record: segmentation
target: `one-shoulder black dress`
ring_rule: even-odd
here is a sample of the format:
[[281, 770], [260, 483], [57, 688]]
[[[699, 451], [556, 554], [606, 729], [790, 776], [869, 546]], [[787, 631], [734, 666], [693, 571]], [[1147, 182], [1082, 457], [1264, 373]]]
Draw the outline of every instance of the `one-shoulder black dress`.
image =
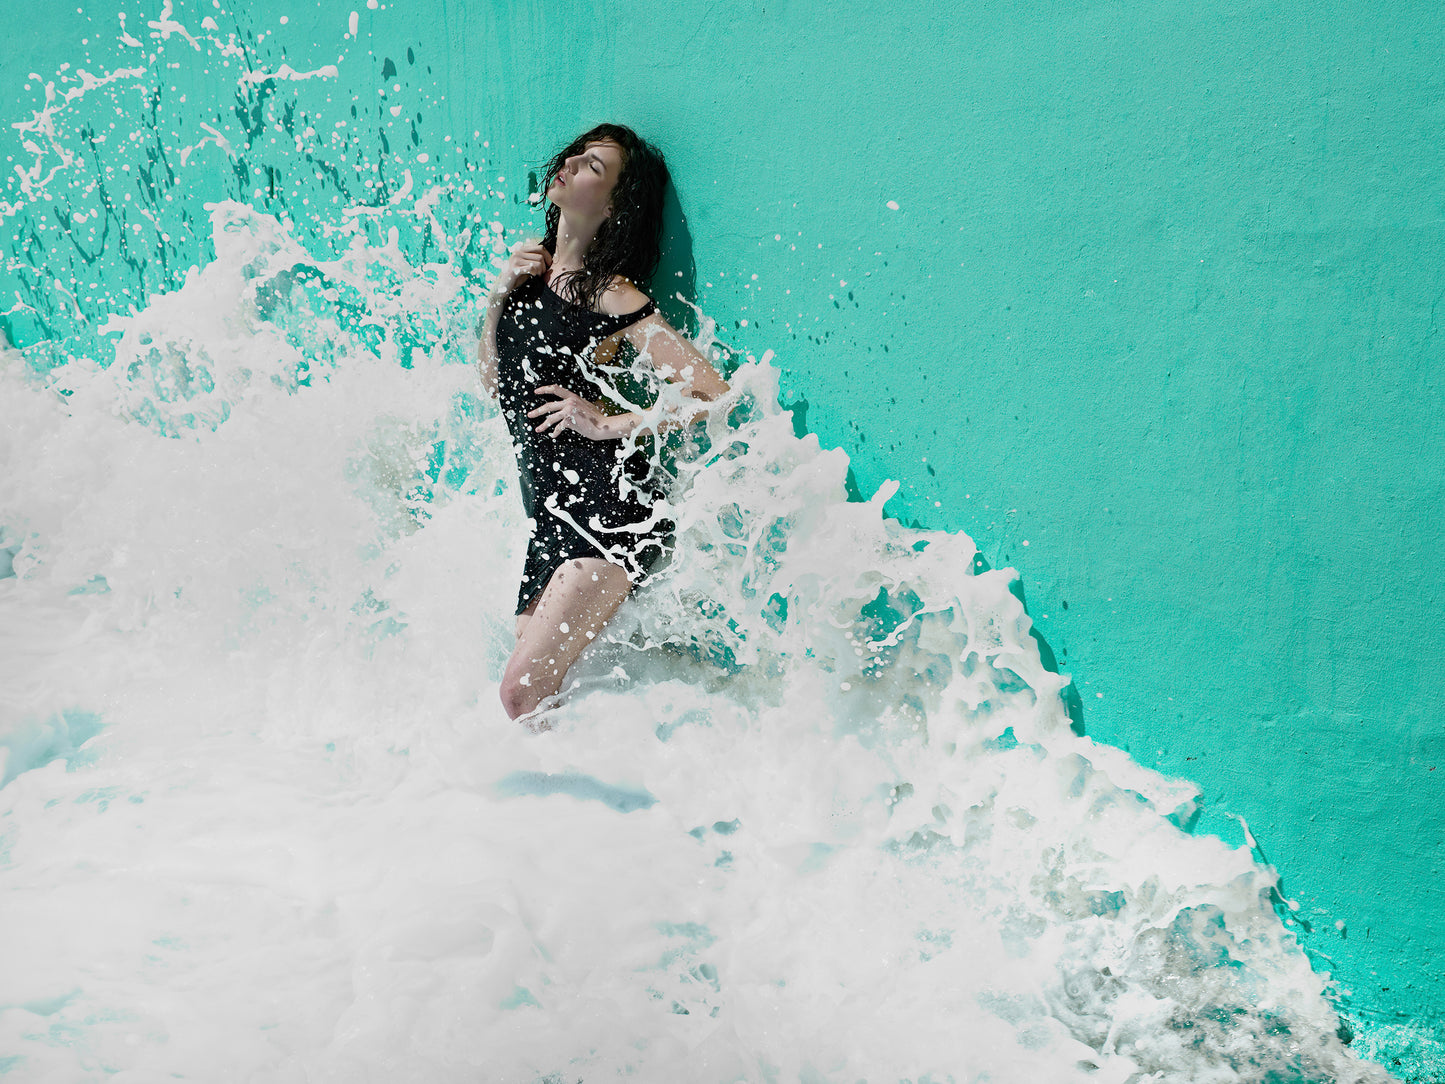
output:
[[496, 333], [498, 398], [517, 456], [524, 509], [534, 524], [515, 612], [523, 613], [565, 561], [583, 557], [603, 558], [622, 567], [634, 584], [640, 583], [667, 549], [674, 526], [664, 515], [659, 470], [644, 446], [631, 450], [627, 440], [592, 440], [570, 430], [538, 434], [533, 429], [542, 419], [527, 418], [528, 412], [555, 399], [534, 394], [536, 387], [557, 384], [592, 402], [608, 396], [609, 382], [592, 364], [597, 345], [657, 310], [652, 300], [631, 314], [603, 315], [563, 299], [535, 275], [516, 287], [506, 300]]

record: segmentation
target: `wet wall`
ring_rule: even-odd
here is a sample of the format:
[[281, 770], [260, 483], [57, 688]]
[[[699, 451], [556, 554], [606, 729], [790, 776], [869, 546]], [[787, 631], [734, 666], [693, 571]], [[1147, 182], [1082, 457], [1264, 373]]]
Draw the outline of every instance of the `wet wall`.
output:
[[[774, 350], [797, 426], [849, 451], [860, 495], [898, 478], [890, 512], [910, 523], [968, 531], [991, 567], [1013, 566], [1047, 656], [1074, 679], [1073, 713], [1087, 733], [1203, 788], [1202, 830], [1243, 843], [1246, 822], [1262, 856], [1281, 870], [1291, 921], [1319, 968], [1336, 975], [1346, 1013], [1397, 1053], [1438, 1031], [1445, 1008], [1439, 887], [1445, 832], [1445, 692], [1430, 668], [1442, 654], [1442, 302], [1445, 298], [1445, 181], [1438, 154], [1445, 118], [1445, 19], [1435, 4], [1407, 3], [1377, 12], [1296, 0], [1206, 8], [1170, 0], [1045, 8], [780, 2], [580, 4], [340, 3], [124, 3], [0, 13], [10, 49], [0, 66], [8, 170], [0, 328], [42, 366], [47, 349], [104, 351], [104, 316], [176, 283], [209, 257], [204, 202], [237, 196], [323, 236], [327, 202], [355, 200], [334, 161], [374, 164], [379, 206], [409, 183], [451, 185], [436, 212], [448, 227], [472, 223], [475, 242], [458, 256], [480, 284], [497, 234], [510, 243], [540, 222], [529, 195], [539, 163], [580, 128], [605, 118], [631, 124], [665, 150], [675, 176], [671, 259], [654, 291], [684, 320], [676, 288], [719, 322], [738, 355]], [[78, 94], [96, 136], [88, 159], [66, 163], [45, 140], [44, 97], [124, 68], [120, 111]], [[162, 202], [194, 208], [195, 233], [157, 235], [144, 211]], [[193, 40], [207, 18], [247, 55], [202, 63]], [[66, 206], [81, 194], [109, 209], [78, 224]], [[403, 247], [429, 244], [424, 223], [398, 238]]]

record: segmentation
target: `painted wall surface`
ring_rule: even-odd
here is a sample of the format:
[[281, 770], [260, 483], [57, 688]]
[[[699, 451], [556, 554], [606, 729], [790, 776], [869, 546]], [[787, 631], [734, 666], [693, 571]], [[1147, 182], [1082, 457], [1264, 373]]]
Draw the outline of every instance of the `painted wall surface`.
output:
[[[969, 532], [991, 566], [1015, 566], [1043, 645], [1076, 683], [1076, 716], [1088, 733], [1204, 788], [1203, 830], [1241, 841], [1240, 816], [1282, 874], [1303, 942], [1349, 991], [1344, 1008], [1365, 1027], [1400, 1020], [1438, 1028], [1445, 1012], [1439, 882], [1445, 866], [1445, 688], [1433, 668], [1445, 650], [1442, 627], [1445, 257], [1445, 16], [1437, 4], [1098, 2], [1069, 7], [780, 0], [499, 3], [268, 0], [225, 6], [178, 2], [173, 20], [192, 28], [205, 16], [296, 71], [336, 70], [307, 80], [244, 84], [235, 72], [178, 64], [173, 83], [146, 76], [106, 153], [150, 163], [158, 188], [135, 197], [202, 202], [232, 194], [307, 223], [307, 193], [327, 200], [326, 153], [375, 162], [381, 192], [404, 176], [471, 183], [438, 204], [446, 222], [498, 218], [511, 241], [536, 228], [527, 175], [580, 127], [608, 118], [633, 125], [668, 153], [679, 205], [669, 283], [691, 293], [740, 352], [774, 351], [799, 424], [848, 451], [864, 496], [890, 477], [903, 483], [889, 508], [902, 519]], [[78, 256], [52, 209], [30, 207], [7, 221], [3, 330], [20, 344], [78, 342], [129, 289], [156, 289], [208, 255], [203, 234], [150, 239], [116, 194], [116, 232]], [[0, 12], [7, 40], [27, 42], [0, 61], [0, 101], [8, 121], [29, 119], [64, 64], [110, 71], [126, 49], [184, 57], [189, 46], [152, 5], [127, 1], [91, 11], [84, 3]], [[62, 266], [80, 269], [73, 306], [45, 278]], [[24, 131], [6, 137], [7, 167], [30, 167]], [[180, 159], [203, 119], [227, 136]], [[480, 243], [463, 255], [478, 281], [492, 253]], [[118, 8], [137, 46], [119, 46]], [[306, 126], [328, 137], [286, 146]]]

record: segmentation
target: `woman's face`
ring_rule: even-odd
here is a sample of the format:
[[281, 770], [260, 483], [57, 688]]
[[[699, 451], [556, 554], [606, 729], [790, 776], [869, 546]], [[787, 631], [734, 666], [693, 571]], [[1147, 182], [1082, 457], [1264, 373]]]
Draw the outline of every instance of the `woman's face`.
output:
[[558, 207], [579, 218], [600, 219], [606, 217], [612, 192], [622, 169], [622, 152], [619, 145], [610, 141], [591, 142], [580, 152], [567, 158], [562, 169], [547, 190], [546, 197]]

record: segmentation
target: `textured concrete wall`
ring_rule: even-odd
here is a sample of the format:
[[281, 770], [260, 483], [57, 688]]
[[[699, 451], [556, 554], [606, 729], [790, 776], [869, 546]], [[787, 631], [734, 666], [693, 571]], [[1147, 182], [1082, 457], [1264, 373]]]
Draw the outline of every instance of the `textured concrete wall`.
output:
[[[485, 209], [517, 229], [537, 220], [525, 203], [527, 171], [582, 126], [606, 118], [632, 124], [666, 150], [673, 168], [698, 299], [740, 350], [774, 350], [803, 425], [852, 454], [861, 491], [898, 477], [897, 516], [972, 534], [990, 564], [1016, 566], [1044, 644], [1075, 682], [1086, 731], [1205, 788], [1203, 829], [1240, 841], [1240, 815], [1284, 874], [1304, 942], [1353, 992], [1348, 1006], [1363, 1021], [1445, 1016], [1439, 893], [1445, 825], [1445, 686], [1433, 670], [1442, 654], [1442, 302], [1445, 298], [1445, 14], [1420, 0], [1365, 9], [1311, 0], [1209, 6], [1170, 0], [1053, 5], [830, 3], [791, 0], [498, 3], [249, 3], [235, 11], [178, 4], [176, 19], [266, 33], [254, 48], [301, 70], [337, 63], [337, 77], [280, 87], [323, 122], [339, 117], [384, 167], [436, 174], [461, 155], [485, 164], [497, 192]], [[27, 71], [47, 73], [116, 36], [113, 13], [0, 13], [0, 24], [31, 43], [0, 61], [0, 102], [20, 117]], [[181, 126], [207, 114], [233, 132], [234, 76], [196, 76], [167, 100]], [[199, 201], [237, 187], [234, 168], [197, 151], [180, 196]], [[34, 342], [41, 326], [21, 311], [5, 321], [11, 336]], [[174, 265], [205, 258], [201, 240], [175, 237]], [[160, 5], [123, 4], [134, 32]], [[269, 181], [252, 202], [285, 203]]]
[[773, 346], [814, 431], [849, 450], [864, 492], [891, 476], [903, 481], [897, 515], [972, 533], [990, 562], [1020, 569], [1030, 612], [1063, 671], [1075, 676], [1086, 731], [1205, 788], [1204, 828], [1239, 841], [1242, 815], [1299, 904], [1304, 944], [1334, 962], [1360, 1014], [1438, 1018], [1445, 1006], [1440, 974], [1445, 696], [1429, 669], [1441, 654], [1442, 396], [1445, 194], [1438, 149], [1445, 130], [1445, 16], [1428, 4], [1366, 13], [1322, 4], [1094, 4], [1071, 9], [961, 5], [906, 14], [885, 3], [836, 8], [756, 3], [749, 18], [617, 12], [616, 40], [640, 45], [619, 55], [611, 107], [661, 138], [678, 164], [708, 310], [752, 319], [734, 338], [754, 351]]

